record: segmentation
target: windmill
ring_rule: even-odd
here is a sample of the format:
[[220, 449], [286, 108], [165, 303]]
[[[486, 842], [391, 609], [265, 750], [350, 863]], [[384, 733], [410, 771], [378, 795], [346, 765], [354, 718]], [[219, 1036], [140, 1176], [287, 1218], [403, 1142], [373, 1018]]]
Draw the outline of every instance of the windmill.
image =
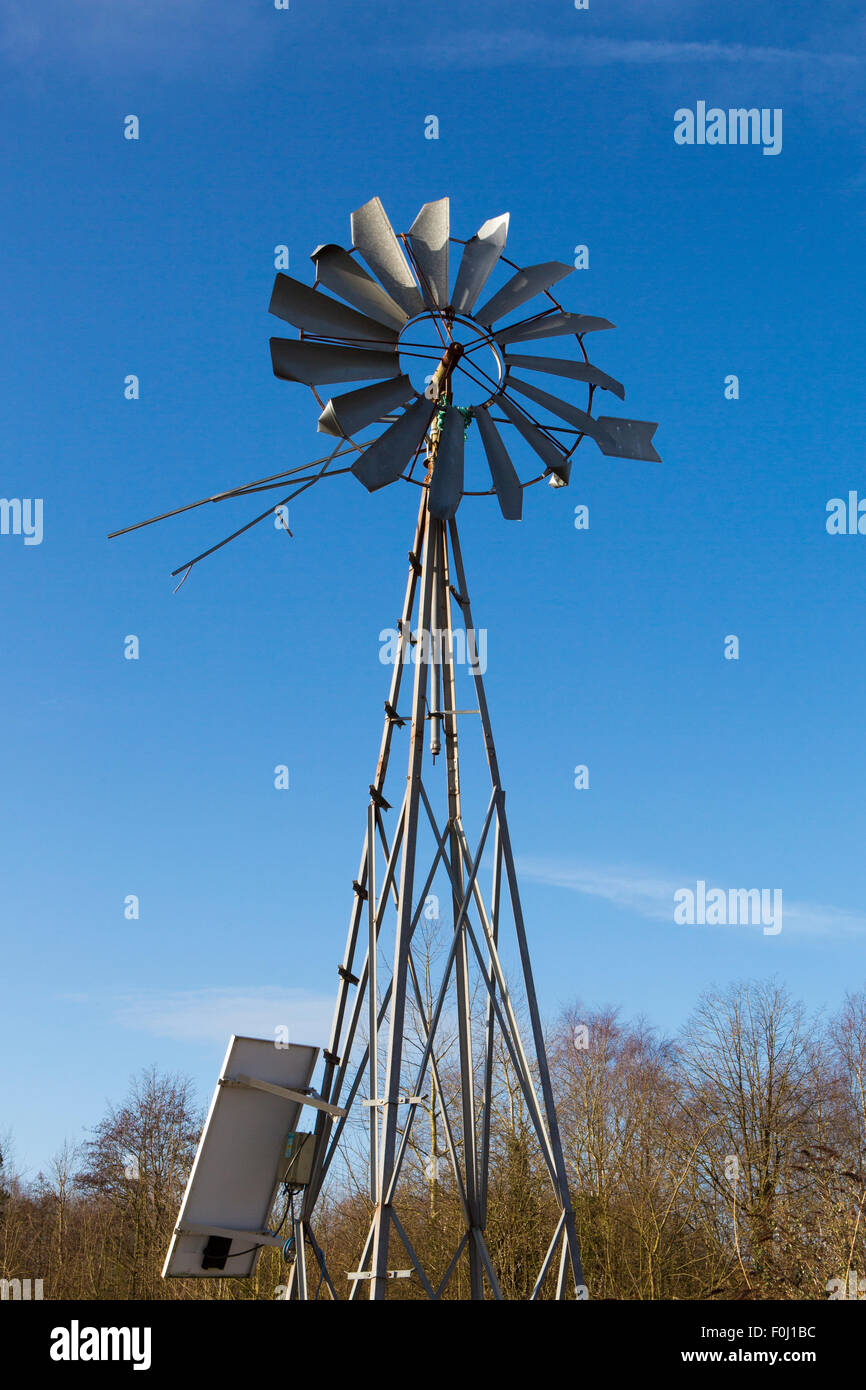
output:
[[[269, 310], [299, 331], [298, 338], [274, 337], [270, 345], [275, 376], [310, 387], [318, 405], [318, 431], [337, 440], [332, 452], [308, 465], [242, 485], [151, 519], [155, 521], [201, 505], [289, 487], [285, 496], [226, 538], [173, 571], [184, 581], [193, 566], [325, 478], [351, 473], [372, 493], [399, 481], [419, 487], [419, 500], [375, 774], [370, 784], [360, 865], [352, 885], [347, 941], [338, 970], [337, 997], [304, 1179], [292, 1188], [291, 1268], [285, 1297], [310, 1298], [309, 1259], [331, 1297], [383, 1299], [398, 1279], [409, 1278], [430, 1298], [443, 1297], [460, 1267], [471, 1299], [504, 1296], [487, 1235], [491, 1182], [492, 1114], [503, 1067], [523, 1118], [523, 1133], [547, 1179], [549, 1223], [529, 1296], [586, 1297], [578, 1244], [480, 655], [456, 518], [463, 496], [495, 496], [505, 521], [521, 520], [524, 490], [544, 478], [556, 489], [568, 485], [575, 451], [585, 437], [607, 456], [658, 462], [651, 422], [591, 414], [596, 390], [624, 399], [624, 386], [590, 362], [583, 338], [614, 327], [607, 320], [565, 310], [551, 291], [573, 268], [553, 261], [521, 268], [504, 255], [509, 215], [491, 218], [465, 243], [451, 236], [448, 198], [425, 204], [406, 233], [396, 234], [379, 199], [373, 198], [351, 216], [351, 248], [325, 244], [314, 250], [315, 285], [278, 273]], [[415, 1251], [400, 1195], [425, 1155], [420, 1132], [430, 1130], [426, 1174], [436, 1184], [441, 1160], [459, 1217], [453, 1245], [434, 1272]], [[359, 1154], [368, 1221], [353, 1270], [332, 1270], [316, 1236], [316, 1214], [327, 1188]], [[471, 827], [460, 769], [472, 727], [486, 762], [488, 788]], [[419, 938], [437, 884], [450, 909], [437, 968], [419, 960]], [[586, 389], [582, 407], [536, 384], [552, 376]], [[401, 743], [406, 759], [406, 784], [388, 778]], [[462, 246], [452, 288], [450, 265], [453, 246]], [[458, 703], [461, 680], [470, 691], [471, 706]], [[324, 399], [321, 387], [352, 387]], [[542, 356], [531, 347], [553, 339]], [[522, 454], [523, 479], [511, 457]]]

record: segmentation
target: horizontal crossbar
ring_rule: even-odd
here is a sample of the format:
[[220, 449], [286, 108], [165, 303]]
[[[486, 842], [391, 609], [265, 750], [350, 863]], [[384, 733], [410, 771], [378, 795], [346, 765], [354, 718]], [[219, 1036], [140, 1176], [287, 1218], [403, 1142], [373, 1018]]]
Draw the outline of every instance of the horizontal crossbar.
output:
[[233, 1077], [221, 1078], [219, 1084], [223, 1086], [237, 1086], [255, 1089], [295, 1103], [308, 1106], [340, 1118], [347, 1114], [346, 1110], [331, 1104], [312, 1092], [303, 1092], [283, 1087], [242, 1074]]

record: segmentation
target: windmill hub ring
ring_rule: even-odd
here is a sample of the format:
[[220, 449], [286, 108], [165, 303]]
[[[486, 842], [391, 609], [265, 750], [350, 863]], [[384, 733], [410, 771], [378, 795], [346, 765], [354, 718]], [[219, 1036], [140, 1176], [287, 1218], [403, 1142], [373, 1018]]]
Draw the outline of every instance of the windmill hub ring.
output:
[[400, 333], [397, 344], [401, 367], [419, 393], [428, 392], [445, 348], [452, 344], [461, 348], [460, 358], [451, 365], [450, 378], [454, 405], [476, 408], [489, 405], [502, 390], [505, 372], [503, 357], [490, 332], [476, 321], [461, 315], [428, 310], [407, 321]]

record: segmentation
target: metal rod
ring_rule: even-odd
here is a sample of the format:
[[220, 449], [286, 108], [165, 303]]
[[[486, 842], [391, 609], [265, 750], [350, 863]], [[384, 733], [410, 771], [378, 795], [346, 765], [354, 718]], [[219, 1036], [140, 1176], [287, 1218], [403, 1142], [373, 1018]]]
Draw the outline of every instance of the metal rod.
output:
[[[465, 1219], [470, 1225], [470, 1214], [466, 1196], [465, 1186], [459, 1163], [458, 1155], [435, 1054], [435, 1048], [431, 1047], [429, 1064], [444, 1124], [449, 1155]], [[423, 997], [421, 992], [413, 957], [410, 950], [409, 967], [421, 1020], [425, 1044], [431, 1036], [430, 1029], [423, 1013]], [[436, 1154], [432, 1156], [435, 1165]], [[433, 1178], [435, 1182], [435, 1169]]]
[[[107, 538], [112, 539], [210, 503], [232, 498], [254, 488], [286, 478], [346, 453], [353, 452], [353, 448], [350, 446], [281, 473], [267, 476], [263, 478], [185, 505], [154, 517], [110, 533]], [[335, 470], [334, 476], [350, 470]]]
[[[473, 869], [466, 901], [467, 907], [470, 894], [474, 897], [487, 938], [490, 959], [495, 973], [491, 975], [486, 971], [481, 951], [471, 926], [467, 923], [467, 934], [477, 958], [480, 976], [485, 986], [525, 1100], [529, 1114], [536, 1131], [555, 1191], [558, 1195], [559, 1187], [549, 1139], [535, 1091], [530, 1069], [507, 987], [506, 979], [491, 933], [483, 901], [477, 888], [476, 877], [477, 867], [489, 824], [489, 817], [482, 835], [482, 841], [472, 865]], [[434, 834], [441, 848], [445, 837], [440, 837], [430, 805], [422, 788], [425, 804]], [[507, 1020], [496, 997], [494, 982], [499, 982], [503, 1003], [508, 1012]], [[463, 854], [468, 868], [470, 862], [468, 847], [463, 836]], [[451, 873], [448, 857], [443, 853], [443, 861]], [[495, 792], [491, 799], [491, 809], [496, 803]], [[465, 916], [465, 910], [461, 915], [461, 923]]]
[[430, 1299], [434, 1301], [436, 1296], [432, 1287], [396, 1212], [391, 1210], [391, 1219], [415, 1269]]
[[[334, 1059], [341, 1057], [341, 1036], [350, 985], [348, 978], [351, 974], [363, 903], [356, 893], [350, 920], [328, 1051], [326, 1055], [322, 1091], [324, 1098], [332, 1098], [332, 1088], [338, 1064]], [[416, 566], [410, 561], [399, 629], [400, 633], [397, 657], [392, 675], [387, 706], [394, 711], [398, 706], [403, 670], [402, 653], [408, 638], [406, 630], [413, 610], [417, 580]], [[324, 1174], [325, 1153], [332, 1125], [322, 1117], [316, 1128], [316, 1144], [311, 1182], [305, 1194], [304, 1213], [308, 1218], [319, 1193]], [[395, 725], [386, 711], [373, 786], [381, 793], [384, 787]], [[426, 494], [422, 494], [415, 530], [412, 556], [417, 555], [424, 532], [426, 513]], [[366, 872], [367, 850], [366, 837], [357, 878], [362, 887]]]
[[[451, 712], [457, 705], [453, 658], [451, 598], [446, 582], [447, 542], [445, 525], [442, 521], [434, 523], [439, 562], [437, 571], [445, 639], [439, 646], [443, 700], [448, 800], [448, 817], [452, 874], [452, 903], [454, 930], [458, 938], [455, 965], [459, 1049], [461, 1080], [464, 1160], [467, 1196], [473, 1228], [479, 1227], [477, 1143], [468, 955], [464, 922], [458, 920], [465, 895], [462, 859], [458, 831], [462, 813], [459, 772], [458, 725]], [[483, 1299], [482, 1267], [477, 1242], [469, 1245], [471, 1298]]]
[[316, 476], [285, 496], [281, 501], [275, 504], [224, 539], [171, 572], [173, 577], [185, 570], [189, 570], [196, 564], [208, 557], [271, 515], [281, 506], [285, 505], [295, 497], [312, 486], [326, 475], [326, 463]]
[[338, 1295], [328, 1272], [327, 1266], [323, 1252], [317, 1243], [312, 1230], [309, 1226], [305, 1224], [305, 1229], [307, 1237], [311, 1245], [319, 1263], [322, 1277], [326, 1284], [334, 1301], [340, 1301]]
[[[505, 973], [501, 963], [497, 946], [493, 939], [485, 907], [476, 886], [475, 899], [488, 947], [488, 959], [493, 972], [492, 980], [485, 976], [491, 1002], [496, 1011], [500, 1007], [496, 1000], [492, 981], [498, 982], [509, 1025], [509, 1032], [503, 1036], [512, 1038], [515, 1051], [515, 1063], [519, 1078], [523, 1079], [524, 1091], [531, 1113], [535, 1116], [537, 1129], [542, 1146], [554, 1173], [553, 1154], [548, 1133], [536, 1093], [530, 1065], [508, 988]], [[462, 835], [464, 859], [469, 863], [469, 848]], [[476, 943], [479, 967], [483, 975], [484, 965], [479, 948]], [[554, 1181], [555, 1190], [558, 1184]]]
[[[583, 1275], [572, 1207], [546, 1053], [546, 1047], [534, 983], [513, 856], [505, 813], [504, 799], [482, 676], [476, 661], [471, 668], [484, 732], [491, 777], [495, 788], [500, 788], [498, 809], [504, 861], [515, 925], [547, 1122], [559, 1188], [559, 1198], [565, 1217], [565, 1239], [576, 1288], [583, 1285]], [[471, 608], [456, 523], [453, 519], [449, 524], [452, 551], [455, 560], [459, 591], [463, 599], [462, 610], [468, 627], [472, 626]]]
[[460, 1257], [469, 1237], [469, 1230], [464, 1232], [446, 1272], [436, 1292], [436, 1300], [440, 1299], [446, 1288], [456, 1267]]
[[[493, 1074], [495, 1037], [495, 1015], [493, 1000], [496, 985], [495, 978], [491, 983], [487, 1006], [484, 1049], [484, 1086], [482, 1118], [482, 1134], [479, 1160], [480, 1190], [479, 1197], [481, 1226], [486, 1227], [488, 1203], [489, 1161], [492, 1115], [491, 1095]], [[498, 817], [494, 833], [494, 861], [491, 896], [491, 935], [494, 945], [498, 944], [502, 857]], [[492, 958], [488, 947], [488, 975], [492, 975]]]
[[[491, 1287], [494, 1297], [498, 1301], [503, 1301], [503, 1297], [482, 1232], [476, 1226], [471, 1233], [478, 1252], [479, 1257]], [[483, 1288], [481, 1296], [483, 1299]]]
[[295, 1252], [295, 1265], [297, 1273], [297, 1296], [300, 1301], [308, 1301], [308, 1295], [304, 1230], [300, 1214], [293, 1219], [293, 1225]]
[[[457, 915], [450, 948], [427, 1040], [419, 1067], [414, 1089], [417, 1093], [421, 1088], [436, 1031], [450, 981], [450, 975], [456, 956], [460, 931], [468, 906], [471, 889], [478, 871], [494, 808], [494, 801], [492, 797], [470, 877], [470, 887]], [[414, 1111], [409, 1117], [402, 1137], [399, 1161], [395, 1166], [391, 1189], [395, 1186], [400, 1164], [408, 1139], [414, 1117]], [[440, 845], [441, 851], [445, 837], [439, 837], [422, 783], [421, 793]], [[447, 856], [443, 853], [443, 861], [447, 863]]]
[[536, 1301], [542, 1286], [564, 1227], [564, 1213], [561, 1214], [530, 1297], [530, 1301]]
[[[417, 843], [418, 818], [424, 746], [427, 667], [423, 661], [417, 661], [415, 669], [405, 828], [403, 840], [399, 896], [400, 901], [396, 930], [390, 1024], [384, 1095], [383, 1138], [377, 1186], [378, 1203], [374, 1220], [374, 1236], [371, 1268], [376, 1276], [370, 1283], [370, 1299], [377, 1301], [385, 1298], [391, 1205], [383, 1199], [391, 1185], [396, 1147], [397, 1125], [397, 1097], [400, 1092], [406, 996], [406, 981]], [[421, 631], [429, 631], [433, 580], [433, 549], [428, 528], [425, 536], [422, 566]]]
[[[358, 1263], [358, 1270], [363, 1270], [368, 1257], [374, 1234], [375, 1226], [371, 1225], [367, 1235], [360, 1259]], [[354, 1300], [361, 1281], [357, 1280], [351, 1280], [352, 1286], [349, 1295], [349, 1301]]]
[[[367, 971], [366, 959], [359, 983], [352, 1020], [347, 1034], [345, 1043], [346, 1055], [341, 1064], [332, 1095], [336, 1096], [340, 1094], [343, 1082], [349, 1066], [349, 1053], [364, 999]], [[429, 871], [424, 888], [419, 896], [418, 905], [412, 920], [412, 932], [413, 934], [423, 907], [427, 892], [433, 881], [441, 855], [438, 852]], [[368, 1053], [365, 1048], [352, 1086], [345, 1102], [345, 1109], [350, 1106], [360, 1084], [367, 1062]], [[341, 1119], [335, 1131], [330, 1151], [322, 1166], [322, 1179], [325, 1176], [346, 1120]], [[380, 1027], [390, 999], [393, 981], [389, 981], [379, 1012], [379, 1023]], [[392, 848], [389, 864], [389, 872], [396, 849]]]
[[[369, 1097], [374, 1101], [378, 1096], [378, 1000], [377, 961], [378, 957], [375, 860], [376, 854], [376, 808], [372, 798], [368, 808], [367, 844], [368, 850], [368, 876], [367, 881], [368, 903], [368, 978], [367, 982], [368, 1002], [368, 1015]], [[371, 1106], [369, 1118], [370, 1156], [370, 1200], [375, 1204], [377, 1197], [377, 1185], [379, 1142], [379, 1117], [376, 1108]]]

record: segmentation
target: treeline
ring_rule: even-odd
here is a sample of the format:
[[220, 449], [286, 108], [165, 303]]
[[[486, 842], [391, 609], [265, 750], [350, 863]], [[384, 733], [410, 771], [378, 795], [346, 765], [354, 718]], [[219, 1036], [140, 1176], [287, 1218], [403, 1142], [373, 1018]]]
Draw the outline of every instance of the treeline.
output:
[[[610, 1299], [824, 1299], [830, 1280], [866, 1280], [866, 992], [849, 996], [834, 1017], [814, 1019], [776, 983], [758, 982], [706, 994], [677, 1038], [664, 1039], [644, 1021], [622, 1022], [614, 1010], [566, 1012], [549, 1031], [549, 1056], [589, 1296]], [[82, 1149], [65, 1148], [36, 1180], [25, 1185], [0, 1164], [0, 1278], [42, 1279], [45, 1298], [107, 1299], [273, 1298], [289, 1272], [277, 1250], [264, 1251], [254, 1281], [161, 1281], [160, 1272], [203, 1119], [187, 1081], [148, 1071], [135, 1082], [123, 1104], [108, 1111]], [[557, 1216], [520, 1094], [503, 1055], [490, 1094], [491, 1154], [487, 1241], [506, 1298], [529, 1297]], [[401, 1221], [432, 1282], [447, 1268], [462, 1231], [459, 1201], [450, 1174], [436, 1095], [412, 1142], [398, 1205]], [[346, 1295], [370, 1221], [359, 1141], [319, 1210], [316, 1233], [340, 1298]], [[468, 1296], [468, 1272], [460, 1262], [444, 1297]], [[450, 1103], [458, 1082], [446, 1052], [438, 1076]], [[392, 1297], [424, 1297], [417, 1279], [389, 1287]], [[313, 1291], [329, 1296], [311, 1256], [308, 1267]]]

